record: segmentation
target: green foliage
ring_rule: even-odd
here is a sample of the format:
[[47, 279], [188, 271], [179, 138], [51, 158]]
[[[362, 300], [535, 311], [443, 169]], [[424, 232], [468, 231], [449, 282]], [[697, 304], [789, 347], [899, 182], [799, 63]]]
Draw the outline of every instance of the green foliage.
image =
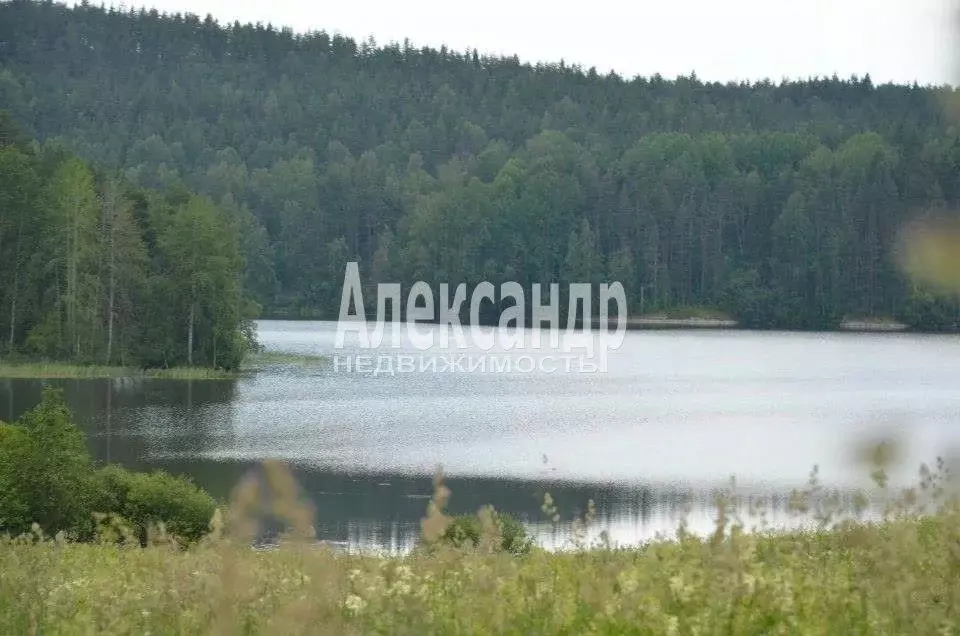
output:
[[899, 311], [898, 319], [909, 325], [921, 330], [934, 331], [960, 330], [960, 297], [953, 298], [939, 294], [917, 287], [905, 300]]
[[[943, 112], [953, 89], [872, 83], [868, 78], [717, 84], [690, 77], [624, 79], [562, 64], [521, 64], [517, 59], [394, 44], [382, 46], [321, 32], [298, 35], [269, 25], [222, 25], [196, 16], [25, 1], [0, 3], [0, 104], [35, 137], [54, 141], [139, 186], [180, 195], [130, 198], [148, 263], [131, 267], [120, 319], [119, 352], [159, 367], [188, 362], [235, 367], [245, 344], [234, 336], [247, 304], [234, 298], [234, 288], [245, 287], [269, 316], [335, 317], [346, 262], [356, 260], [367, 282], [433, 283], [622, 281], [631, 307], [645, 314], [683, 306], [726, 307], [748, 326], [830, 329], [845, 316], [886, 316], [898, 313], [913, 288], [893, 256], [899, 230], [915, 215], [935, 206], [955, 218], [960, 207], [960, 131]], [[13, 349], [29, 343], [38, 351], [104, 358], [103, 299], [109, 276], [89, 258], [86, 239], [70, 242], [67, 227], [85, 233], [91, 229], [90, 189], [75, 169], [55, 179], [62, 158], [45, 143], [38, 179], [56, 205], [23, 204], [31, 184], [13, 165], [31, 152], [6, 121], [0, 124], [0, 152], [19, 153], [0, 189], [19, 203], [0, 205], [0, 276], [15, 283], [0, 290], [0, 334]], [[135, 243], [102, 241], [122, 263], [134, 262]], [[908, 311], [914, 328], [940, 324]], [[208, 248], [186, 258], [193, 236]], [[71, 208], [61, 192], [83, 193]], [[50, 215], [44, 223], [19, 223]]]
[[766, 325], [776, 324], [775, 313], [777, 309], [777, 304], [772, 290], [765, 286], [756, 270], [747, 270], [733, 273], [727, 281], [723, 294], [723, 303], [726, 309], [733, 315], [737, 316], [741, 325], [748, 328], [760, 328]]
[[8, 111], [0, 111], [0, 149], [8, 147], [13, 147], [23, 151], [29, 152], [30, 140], [23, 132], [14, 120], [13, 116]]
[[161, 268], [170, 284], [166, 288], [167, 313], [181, 317], [180, 328], [173, 331], [180, 337], [172, 339], [186, 344], [185, 355], [175, 355], [164, 361], [169, 364], [180, 363], [185, 356], [187, 364], [192, 365], [196, 358], [215, 368], [238, 369], [246, 350], [246, 340], [239, 331], [241, 323], [246, 316], [241, 312], [246, 306], [241, 287], [242, 262], [234, 229], [220, 211], [206, 198], [190, 197], [186, 203], [169, 210], [158, 234]]
[[70, 532], [80, 537], [88, 537], [92, 531], [92, 506], [94, 494], [93, 467], [83, 435], [70, 421], [70, 416], [59, 390], [45, 387], [40, 404], [26, 413], [16, 425], [4, 425], [0, 433], [0, 530], [14, 534], [26, 533], [34, 522], [38, 524], [49, 535], [62, 531]]
[[[533, 546], [533, 542], [527, 535], [525, 527], [518, 521], [508, 515], [501, 513], [493, 513], [491, 520], [495, 526], [488, 530], [496, 534], [499, 540], [498, 549], [516, 556], [521, 556], [529, 553]], [[480, 547], [485, 529], [480, 515], [461, 515], [453, 517], [441, 537], [441, 543], [456, 547]]]
[[26, 466], [26, 460], [30, 455], [30, 439], [21, 427], [0, 422], [0, 529], [8, 529], [19, 534], [29, 528], [33, 517], [30, 501], [20, 485], [22, 471]]
[[134, 525], [135, 530], [143, 545], [147, 544], [149, 532], [162, 523], [167, 533], [187, 542], [196, 541], [209, 532], [209, 524], [216, 508], [216, 502], [208, 494], [197, 487], [187, 478], [171, 475], [163, 471], [147, 474], [131, 472], [117, 466], [109, 466], [98, 471], [99, 493], [98, 510], [114, 514]]
[[[95, 171], [56, 145], [47, 143], [35, 154], [11, 145], [0, 148], [0, 274], [8, 282], [0, 291], [0, 350], [8, 354], [85, 364], [158, 367], [201, 366], [211, 369], [236, 370], [256, 344], [251, 319], [260, 309], [244, 292], [244, 266], [239, 231], [247, 232], [246, 244], [257, 244], [256, 226], [231, 219], [208, 199], [174, 188], [162, 196], [134, 188]], [[269, 271], [255, 275], [262, 286], [270, 276]], [[262, 259], [253, 265], [263, 268]]]
[[80, 540], [93, 538], [95, 530], [95, 514], [106, 514], [129, 521], [144, 544], [151, 529], [162, 522], [168, 534], [186, 542], [195, 541], [208, 532], [215, 507], [214, 500], [187, 479], [160, 471], [150, 474], [135, 473], [116, 466], [95, 469], [81, 432], [72, 422], [60, 390], [45, 388], [41, 402], [13, 425], [0, 423], [0, 534], [20, 535], [29, 532], [34, 523], [49, 536], [62, 531]]

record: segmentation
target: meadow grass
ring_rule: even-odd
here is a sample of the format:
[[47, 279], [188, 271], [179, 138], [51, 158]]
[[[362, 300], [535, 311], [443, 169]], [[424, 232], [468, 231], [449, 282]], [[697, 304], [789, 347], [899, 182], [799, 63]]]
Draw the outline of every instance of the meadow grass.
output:
[[130, 367], [95, 365], [82, 365], [52, 362], [0, 362], [0, 378], [15, 379], [103, 379], [127, 377], [140, 377], [164, 379], [211, 380], [230, 379], [239, 377], [237, 373], [214, 369], [197, 367], [178, 367], [166, 369], [145, 369]]
[[[787, 533], [746, 533], [720, 502], [716, 532], [710, 537], [691, 536], [681, 526], [676, 537], [625, 550], [602, 543], [585, 544], [580, 524], [570, 551], [552, 552], [536, 549], [519, 558], [498, 550], [491, 510], [480, 511], [487, 539], [468, 549], [436, 543], [449, 519], [442, 510], [449, 495], [440, 481], [422, 524], [422, 544], [400, 558], [338, 554], [309, 540], [309, 510], [295, 500], [293, 481], [280, 475], [274, 510], [290, 520], [291, 534], [273, 551], [254, 551], [249, 548], [249, 506], [263, 500], [255, 483], [240, 487], [227, 513], [213, 517], [211, 536], [188, 550], [178, 549], [160, 533], [148, 548], [129, 547], [107, 533], [94, 545], [28, 537], [0, 540], [0, 633], [115, 634], [675, 634], [955, 634], [960, 626], [960, 509], [932, 476], [876, 523], [829, 524], [825, 513], [818, 528]], [[933, 509], [916, 503], [925, 495], [940, 502]]]

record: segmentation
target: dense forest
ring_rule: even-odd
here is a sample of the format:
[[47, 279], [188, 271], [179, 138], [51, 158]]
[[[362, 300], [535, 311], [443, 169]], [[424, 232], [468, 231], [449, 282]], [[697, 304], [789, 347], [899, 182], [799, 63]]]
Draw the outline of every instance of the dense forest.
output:
[[[245, 265], [242, 283], [269, 315], [336, 316], [346, 261], [357, 260], [365, 281], [448, 284], [622, 281], [634, 313], [695, 306], [725, 309], [750, 327], [831, 328], [846, 316], [891, 316], [928, 328], [947, 328], [960, 316], [957, 299], [932, 294], [908, 281], [898, 268], [895, 253], [899, 228], [918, 215], [954, 216], [960, 207], [960, 130], [945, 106], [955, 97], [951, 88], [875, 84], [868, 78], [718, 84], [691, 77], [629, 79], [563, 64], [531, 66], [513, 58], [356, 40], [320, 32], [300, 34], [270, 25], [218, 24], [215, 19], [18, 0], [0, 3], [0, 109], [7, 109], [30, 136], [58, 143], [142, 188], [194, 190], [210, 198], [232, 221]], [[26, 166], [46, 189], [76, 186], [80, 177]], [[207, 211], [206, 204], [179, 205], [153, 202], [172, 219]], [[94, 315], [68, 293], [76, 325]], [[81, 284], [76, 272], [65, 265], [48, 273]], [[161, 241], [143, 258], [147, 272], [163, 250]], [[39, 234], [72, 249], [65, 232]], [[146, 295], [162, 311], [186, 311]], [[4, 206], [4, 242], [12, 208]], [[6, 242], [0, 251], [6, 264], [13, 258]], [[165, 222], [152, 232], [181, 231]]]
[[184, 365], [236, 369], [255, 340], [249, 320], [257, 310], [242, 290], [243, 264], [237, 224], [207, 198], [172, 187], [162, 194], [132, 186], [109, 173], [96, 170], [51, 141], [40, 146], [22, 136], [6, 115], [0, 114], [0, 289], [0, 354], [124, 366], [171, 367]]

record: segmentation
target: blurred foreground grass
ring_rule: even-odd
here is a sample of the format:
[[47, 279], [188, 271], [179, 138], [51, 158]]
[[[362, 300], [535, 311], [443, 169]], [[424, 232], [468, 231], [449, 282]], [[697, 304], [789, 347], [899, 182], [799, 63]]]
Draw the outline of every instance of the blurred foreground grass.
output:
[[960, 219], [940, 216], [934, 211], [931, 218], [916, 220], [901, 230], [900, 245], [898, 256], [901, 267], [916, 284], [926, 285], [945, 295], [960, 295]]
[[[695, 538], [680, 528], [677, 536], [632, 549], [617, 549], [603, 543], [586, 544], [581, 523], [571, 550], [553, 553], [537, 549], [519, 557], [497, 550], [495, 514], [482, 510], [485, 539], [468, 550], [435, 542], [450, 521], [442, 511], [449, 493], [440, 483], [422, 526], [424, 542], [408, 556], [390, 558], [335, 553], [309, 540], [308, 510], [297, 501], [293, 482], [275, 469], [272, 494], [265, 499], [261, 484], [243, 483], [225, 517], [215, 516], [210, 536], [199, 545], [181, 551], [160, 534], [150, 548], [129, 547], [106, 532], [98, 544], [75, 544], [33, 536], [0, 541], [0, 633], [114, 634], [702, 634], [954, 634], [960, 627], [960, 509], [946, 488], [945, 471], [924, 471], [920, 487], [907, 492], [879, 523], [830, 523], [830, 507], [818, 509], [820, 527], [788, 534], [746, 533], [722, 500], [715, 535]], [[248, 541], [254, 509], [271, 499], [273, 513], [290, 520], [292, 531], [275, 550], [253, 551]], [[818, 487], [794, 495], [797, 511], [809, 510]]]

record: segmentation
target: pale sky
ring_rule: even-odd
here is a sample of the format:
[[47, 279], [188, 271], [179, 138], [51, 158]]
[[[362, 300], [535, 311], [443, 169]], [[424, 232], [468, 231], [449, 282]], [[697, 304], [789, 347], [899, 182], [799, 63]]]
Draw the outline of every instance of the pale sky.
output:
[[565, 60], [603, 73], [613, 70], [627, 77], [658, 73], [669, 79], [695, 72], [703, 80], [795, 79], [836, 74], [844, 78], [869, 73], [875, 83], [917, 81], [922, 84], [960, 84], [960, 47], [956, 42], [960, 29], [959, 0], [678, 0], [619, 2], [604, 0], [576, 3], [541, 0], [494, 0], [466, 3], [437, 0], [300, 1], [290, 0], [157, 0], [124, 4], [169, 12], [210, 13], [222, 23], [259, 21], [300, 31], [323, 29], [363, 40], [372, 34], [379, 45], [409, 38], [414, 45], [446, 46], [459, 51], [474, 47], [482, 53], [517, 55], [525, 62]]

